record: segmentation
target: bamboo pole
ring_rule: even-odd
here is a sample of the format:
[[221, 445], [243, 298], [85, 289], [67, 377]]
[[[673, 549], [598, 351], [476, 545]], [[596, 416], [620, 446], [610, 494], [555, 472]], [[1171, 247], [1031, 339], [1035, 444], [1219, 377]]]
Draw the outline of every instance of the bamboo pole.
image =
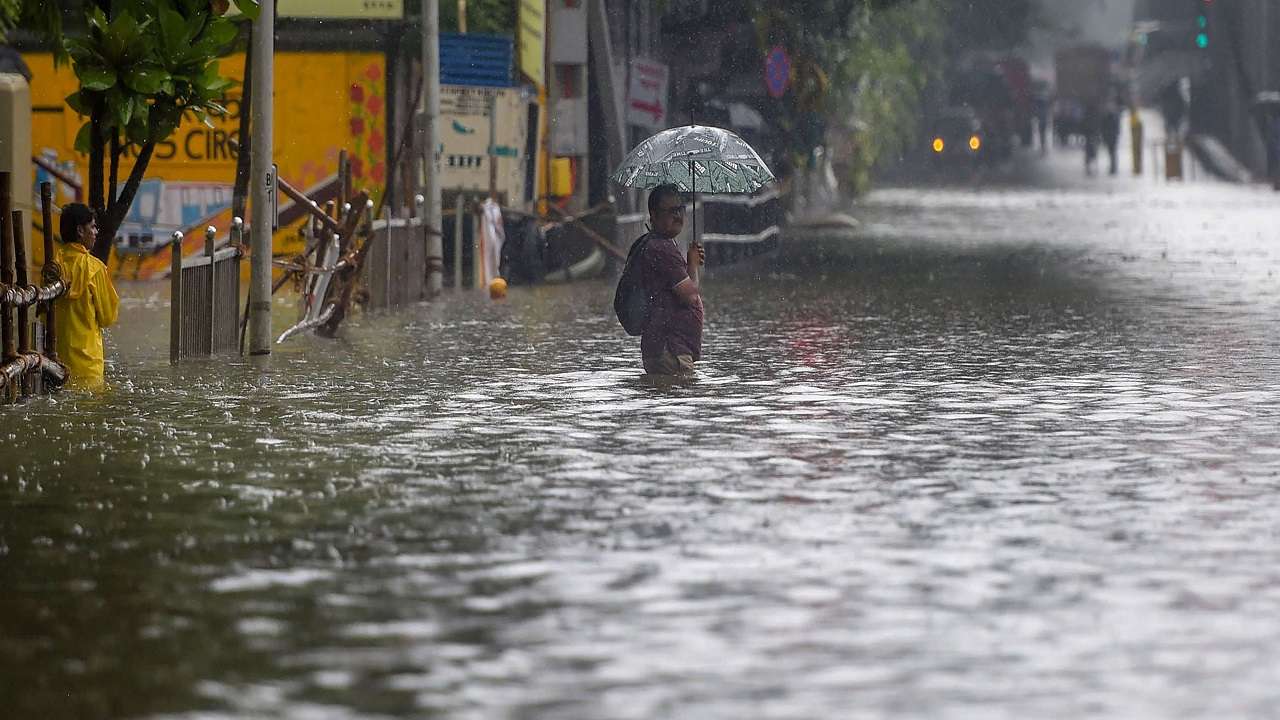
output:
[[215, 259], [215, 248], [216, 228], [211, 225], [205, 229], [205, 255], [209, 257], [209, 268], [207, 285], [208, 291], [207, 300], [209, 305], [208, 309], [209, 325], [208, 333], [209, 351], [211, 356], [216, 346], [217, 296], [217, 263]]
[[[9, 172], [0, 172], [0, 237], [0, 284], [11, 287], [14, 283], [13, 268], [14, 231], [12, 212], [12, 178]], [[13, 312], [10, 305], [4, 303], [0, 308], [0, 345], [2, 345], [2, 361], [8, 361], [17, 355], [13, 323]]]
[[[22, 212], [14, 210], [11, 214], [14, 231], [14, 243], [15, 277], [17, 285], [23, 287], [28, 286], [28, 272]], [[29, 354], [32, 350], [31, 346], [30, 305], [18, 305], [17, 314], [17, 342], [19, 354]]]
[[464, 211], [464, 200], [462, 192], [458, 192], [455, 198], [454, 221], [455, 225], [454, 230], [453, 250], [454, 262], [454, 290], [461, 290], [463, 281], [462, 262], [463, 233], [465, 220]]
[[[45, 228], [43, 235], [44, 267], [42, 273], [43, 282], [47, 284], [51, 282], [53, 275], [57, 274], [57, 265], [54, 256], [52, 214], [52, 184], [46, 181], [41, 184], [41, 195], [42, 217]], [[54, 302], [49, 302], [46, 307], [46, 321], [44, 337], [44, 354], [50, 358], [57, 360], [56, 344], [56, 311]]]
[[182, 289], [181, 278], [183, 250], [182, 252], [183, 234], [179, 231], [175, 231], [172, 236], [171, 249], [171, 271], [170, 275], [171, 293], [170, 334], [170, 364], [177, 364], [181, 356], [180, 350], [182, 335], [181, 331], [182, 305]]

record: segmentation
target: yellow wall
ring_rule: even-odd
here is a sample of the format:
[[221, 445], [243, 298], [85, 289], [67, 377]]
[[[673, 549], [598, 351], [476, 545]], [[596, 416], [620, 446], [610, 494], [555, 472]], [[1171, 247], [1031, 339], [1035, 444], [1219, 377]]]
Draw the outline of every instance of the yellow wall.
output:
[[[304, 190], [335, 174], [339, 152], [345, 148], [352, 154], [356, 188], [379, 192], [386, 182], [386, 96], [384, 55], [373, 53], [277, 53], [275, 57], [274, 156], [284, 180]], [[237, 158], [227, 141], [238, 136], [241, 91], [237, 86], [227, 94], [228, 116], [214, 119], [212, 129], [191, 118], [169, 139], [158, 146], [146, 174], [149, 193], [140, 193], [132, 213], [143, 222], [127, 222], [121, 234], [168, 236], [174, 227], [190, 235], [214, 212], [213, 224], [223, 231], [230, 225], [229, 205]], [[32, 54], [24, 56], [32, 71], [33, 153], [55, 160], [80, 178], [88, 180], [87, 157], [74, 152], [74, 139], [84, 120], [63, 102], [78, 86], [70, 67], [54, 68], [51, 54]], [[168, 252], [148, 257], [117, 252], [127, 275], [146, 278], [168, 269]], [[225, 77], [242, 80], [245, 57], [240, 53], [223, 59], [220, 68]], [[282, 229], [276, 239], [276, 252], [288, 251], [294, 244], [294, 228]], [[70, 193], [60, 190], [56, 203], [71, 202]], [[125, 160], [120, 171], [121, 185], [132, 164]]]

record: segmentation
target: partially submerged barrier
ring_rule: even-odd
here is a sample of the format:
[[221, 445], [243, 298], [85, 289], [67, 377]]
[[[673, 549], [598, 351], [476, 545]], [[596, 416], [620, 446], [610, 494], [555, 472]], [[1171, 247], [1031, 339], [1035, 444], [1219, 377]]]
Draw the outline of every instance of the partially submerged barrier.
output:
[[419, 211], [414, 217], [394, 218], [385, 212], [383, 218], [372, 223], [371, 247], [364, 264], [365, 307], [369, 309], [384, 309], [401, 307], [418, 302], [426, 295], [426, 248], [423, 231], [424, 226], [421, 211], [422, 199], [420, 195], [416, 199]]
[[[66, 382], [67, 370], [57, 359], [54, 301], [67, 291], [54, 258], [51, 232], [45, 232], [43, 241], [45, 261], [42, 271], [42, 285], [29, 284], [22, 214], [12, 209], [12, 176], [6, 172], [0, 172], [0, 297], [0, 343], [3, 355], [0, 359], [0, 402], [12, 403], [31, 395], [55, 389]], [[46, 319], [43, 327], [42, 350], [34, 348], [30, 310], [34, 307], [44, 311]], [[52, 227], [52, 186], [47, 182], [40, 185], [44, 228]]]
[[238, 329], [241, 264], [243, 256], [243, 221], [235, 217], [226, 247], [216, 248], [217, 229], [210, 225], [205, 232], [203, 254], [190, 258], [183, 258], [183, 234], [175, 231], [172, 241], [170, 341], [170, 362], [175, 365], [185, 358], [210, 356], [219, 353], [236, 352], [239, 347]]

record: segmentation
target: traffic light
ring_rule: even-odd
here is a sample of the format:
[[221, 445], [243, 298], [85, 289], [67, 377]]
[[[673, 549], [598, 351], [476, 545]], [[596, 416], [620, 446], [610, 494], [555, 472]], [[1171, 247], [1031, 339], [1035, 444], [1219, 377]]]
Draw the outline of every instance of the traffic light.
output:
[[1197, 4], [1197, 9], [1194, 32], [1194, 40], [1196, 47], [1202, 50], [1208, 49], [1210, 44], [1210, 11], [1213, 4], [1213, 0], [1196, 0]]

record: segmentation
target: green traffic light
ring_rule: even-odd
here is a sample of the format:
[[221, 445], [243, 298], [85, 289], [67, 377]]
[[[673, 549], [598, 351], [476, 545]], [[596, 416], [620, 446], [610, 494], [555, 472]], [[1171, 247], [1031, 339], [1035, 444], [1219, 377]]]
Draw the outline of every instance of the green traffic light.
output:
[[1202, 49], [1206, 49], [1209, 45], [1209, 36], [1205, 33], [1199, 33], [1196, 37], [1196, 46]]

